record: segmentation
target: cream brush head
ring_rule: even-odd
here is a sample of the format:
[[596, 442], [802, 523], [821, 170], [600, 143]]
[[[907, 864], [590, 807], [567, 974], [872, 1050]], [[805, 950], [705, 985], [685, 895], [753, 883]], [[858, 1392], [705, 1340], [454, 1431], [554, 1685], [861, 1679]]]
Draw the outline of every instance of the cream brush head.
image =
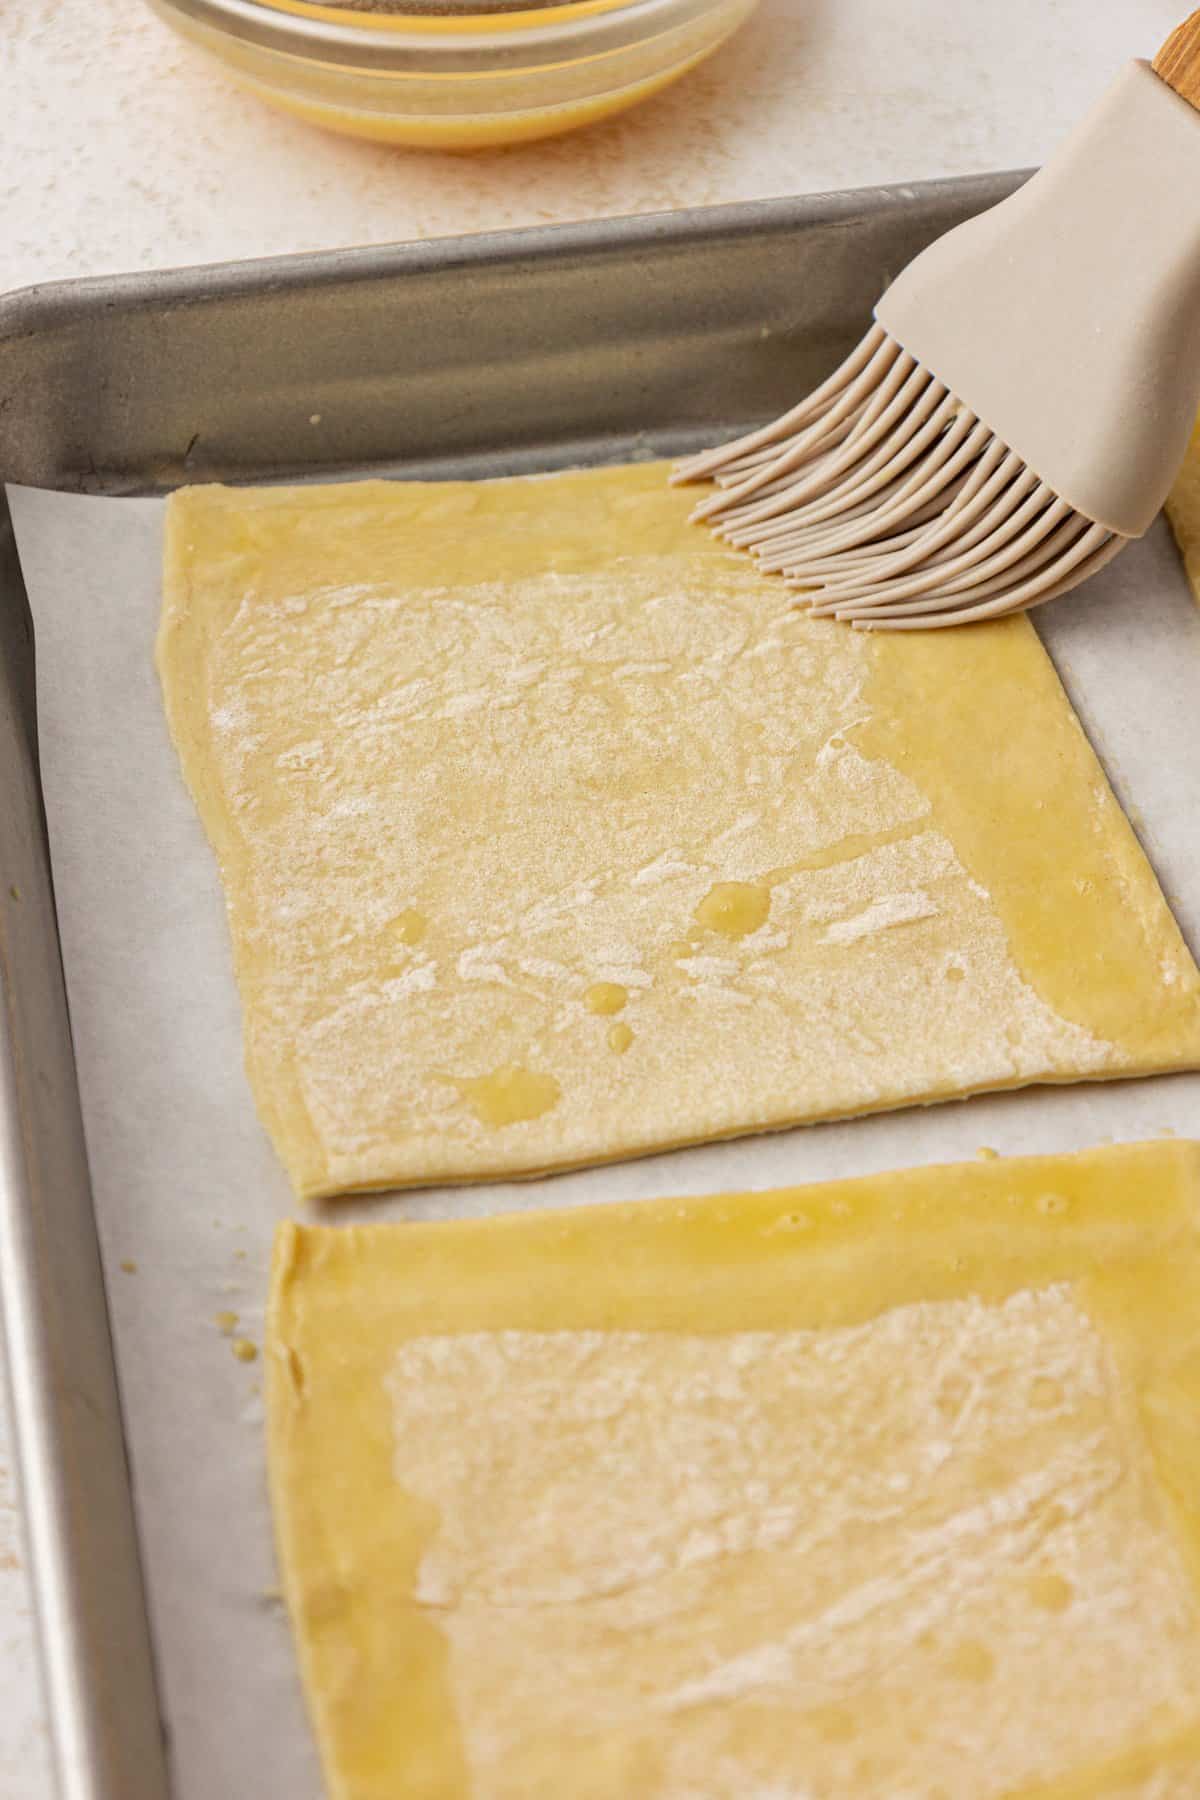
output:
[[809, 608], [868, 627], [912, 629], [963, 623], [1020, 610], [1068, 592], [1146, 531], [1162, 504], [1184, 455], [1200, 392], [1200, 11], [1169, 38], [1153, 64], [1132, 61], [1048, 165], [1011, 197], [933, 243], [886, 289], [864, 341], [818, 390], [771, 425], [681, 464], [675, 481], [714, 480], [718, 489], [693, 514], [790, 584]]

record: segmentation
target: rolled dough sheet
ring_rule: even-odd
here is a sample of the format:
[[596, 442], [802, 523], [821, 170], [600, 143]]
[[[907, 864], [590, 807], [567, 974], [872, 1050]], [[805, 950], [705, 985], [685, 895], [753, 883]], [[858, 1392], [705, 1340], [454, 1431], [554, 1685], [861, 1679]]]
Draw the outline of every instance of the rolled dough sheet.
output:
[[172, 732], [223, 872], [243, 1007], [248, 1071], [266, 1125], [301, 1195], [540, 1171], [733, 1134], [1036, 1082], [1156, 1072], [1200, 1063], [1200, 976], [1032, 629], [1024, 619], [931, 637], [869, 637], [792, 611], [789, 595], [686, 521], [688, 500], [667, 489], [660, 464], [482, 483], [365, 483], [286, 490], [184, 489], [170, 504], [159, 660]]
[[1165, 510], [1183, 559], [1189, 582], [1195, 597], [1200, 601], [1200, 419], [1193, 430], [1187, 454], [1166, 503]]
[[570, 1797], [574, 1800], [732, 1800], [800, 1794], [848, 1800], [1192, 1800], [1200, 1790], [1200, 1144], [1163, 1140], [1060, 1157], [983, 1161], [780, 1191], [511, 1215], [476, 1222], [280, 1229], [268, 1323], [268, 1431], [277, 1544], [308, 1697], [333, 1800]]

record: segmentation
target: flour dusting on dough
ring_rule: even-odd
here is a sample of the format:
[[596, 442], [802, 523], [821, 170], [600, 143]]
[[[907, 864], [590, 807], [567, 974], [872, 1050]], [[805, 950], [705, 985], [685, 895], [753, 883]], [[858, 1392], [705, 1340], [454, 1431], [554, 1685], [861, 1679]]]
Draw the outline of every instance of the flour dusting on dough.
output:
[[[783, 1768], [797, 1768], [826, 1800], [953, 1794], [956, 1800], [991, 1800], [1075, 1767], [1081, 1744], [1101, 1758], [1146, 1732], [1161, 1736], [1191, 1719], [1200, 1636], [1195, 1596], [1158, 1494], [1145, 1484], [1138, 1420], [1102, 1339], [1065, 1285], [989, 1305], [971, 1299], [912, 1304], [850, 1329], [712, 1335], [509, 1331], [411, 1339], [397, 1352], [390, 1381], [396, 1481], [437, 1519], [417, 1577], [417, 1598], [445, 1635], [460, 1731], [477, 1791], [505, 1800], [541, 1791], [540, 1745], [550, 1742], [597, 1798], [635, 1792], [659, 1800], [746, 1800]], [[1036, 1574], [1069, 1597], [1058, 1611], [1038, 1606]]]
[[893, 894], [872, 902], [861, 912], [848, 918], [836, 920], [828, 926], [824, 937], [827, 942], [849, 943], [875, 932], [934, 917], [938, 909], [927, 893], [917, 892]]

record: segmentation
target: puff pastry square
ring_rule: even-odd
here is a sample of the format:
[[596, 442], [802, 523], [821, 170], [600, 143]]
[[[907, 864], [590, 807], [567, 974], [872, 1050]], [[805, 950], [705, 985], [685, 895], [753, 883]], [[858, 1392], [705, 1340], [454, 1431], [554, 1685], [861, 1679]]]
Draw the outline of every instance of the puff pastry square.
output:
[[1200, 1145], [1163, 1141], [1058, 1158], [979, 1162], [778, 1192], [526, 1214], [460, 1223], [281, 1229], [268, 1326], [270, 1469], [284, 1584], [333, 1800], [530, 1800], [730, 1800], [801, 1794], [841, 1800], [1196, 1800], [1200, 1771]]
[[871, 637], [794, 611], [787, 591], [685, 521], [689, 502], [651, 465], [488, 482], [180, 491], [170, 505], [159, 661], [170, 724], [225, 882], [250, 1077], [261, 1115], [300, 1195], [537, 1172], [746, 1132], [1036, 1082], [1146, 1073], [1200, 1063], [1200, 977], [1033, 630], [1025, 619], [930, 636]]

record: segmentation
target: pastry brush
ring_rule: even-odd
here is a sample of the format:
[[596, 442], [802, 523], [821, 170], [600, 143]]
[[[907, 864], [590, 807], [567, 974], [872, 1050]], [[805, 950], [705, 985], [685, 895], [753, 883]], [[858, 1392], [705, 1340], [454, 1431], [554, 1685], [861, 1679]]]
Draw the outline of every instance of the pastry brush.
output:
[[789, 583], [811, 610], [873, 628], [916, 629], [965, 623], [1024, 609], [1070, 591], [1148, 529], [1184, 456], [1200, 390], [1200, 10], [1168, 39], [1153, 62], [1132, 61], [1050, 163], [1008, 199], [934, 242], [886, 289], [865, 339], [826, 382], [772, 424], [680, 464], [673, 480], [718, 484], [693, 514]]

